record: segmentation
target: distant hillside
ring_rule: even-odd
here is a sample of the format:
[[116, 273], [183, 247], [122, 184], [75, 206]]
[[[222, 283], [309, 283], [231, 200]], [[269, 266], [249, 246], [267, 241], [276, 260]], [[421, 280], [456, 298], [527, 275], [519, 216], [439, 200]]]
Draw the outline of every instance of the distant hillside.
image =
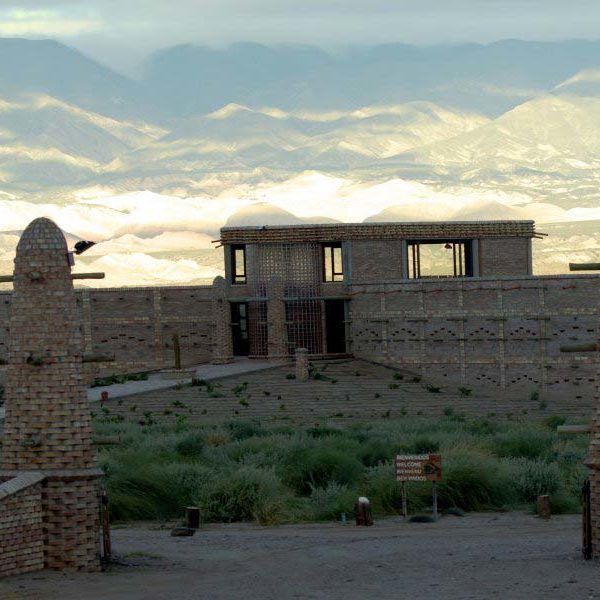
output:
[[92, 60], [73, 49], [53, 40], [31, 40], [16, 38], [0, 38], [0, 94], [5, 98], [19, 98], [24, 94], [48, 95], [101, 114], [118, 117], [132, 116], [134, 109], [141, 119], [146, 114], [145, 103], [139, 85]]

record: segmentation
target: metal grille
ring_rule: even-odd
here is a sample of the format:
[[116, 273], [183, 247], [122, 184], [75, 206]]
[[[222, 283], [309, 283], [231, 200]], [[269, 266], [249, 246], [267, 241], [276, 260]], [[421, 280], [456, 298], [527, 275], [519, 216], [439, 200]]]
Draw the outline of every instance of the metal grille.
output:
[[[317, 298], [319, 294], [322, 275], [322, 249], [320, 243], [294, 243], [290, 244], [252, 244], [247, 246], [248, 281], [252, 296], [256, 298], [267, 298], [270, 292], [269, 281], [276, 276], [282, 282], [286, 310], [287, 348], [291, 355], [297, 347], [305, 347], [312, 353], [321, 353], [323, 349], [323, 335], [321, 303]], [[251, 311], [250, 315], [251, 327], [251, 353], [255, 355], [267, 355], [267, 329], [258, 324]], [[258, 319], [266, 321], [266, 301], [263, 308], [257, 309]], [[253, 337], [257, 340], [254, 345], [252, 341]], [[257, 332], [252, 335], [254, 328]]]
[[249, 352], [250, 356], [266, 356], [268, 353], [268, 338], [267, 315], [267, 305], [266, 301], [255, 301], [248, 303], [248, 319], [249, 341]]
[[288, 353], [293, 354], [296, 348], [306, 348], [310, 354], [321, 354], [323, 351], [323, 335], [321, 301], [312, 299], [310, 300], [295, 300], [286, 302], [286, 317], [288, 348]]

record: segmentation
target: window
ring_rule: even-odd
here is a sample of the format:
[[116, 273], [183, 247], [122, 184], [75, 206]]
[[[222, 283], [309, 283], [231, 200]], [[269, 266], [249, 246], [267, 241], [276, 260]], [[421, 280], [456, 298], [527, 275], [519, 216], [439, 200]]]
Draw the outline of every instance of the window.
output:
[[323, 276], [325, 282], [342, 282], [344, 278], [343, 271], [342, 248], [341, 242], [335, 242], [323, 244]]
[[473, 257], [471, 240], [420, 240], [408, 242], [408, 278], [424, 278], [473, 277]]
[[242, 244], [236, 244], [231, 246], [231, 266], [232, 280], [233, 284], [247, 284], [246, 273], [246, 246]]

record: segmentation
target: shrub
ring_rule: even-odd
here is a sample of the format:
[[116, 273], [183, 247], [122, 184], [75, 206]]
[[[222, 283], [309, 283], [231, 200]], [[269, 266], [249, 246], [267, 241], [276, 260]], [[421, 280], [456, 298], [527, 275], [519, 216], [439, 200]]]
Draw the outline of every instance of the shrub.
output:
[[429, 384], [425, 386], [426, 390], [430, 392], [431, 393], [441, 393], [442, 389], [441, 387]]
[[551, 430], [556, 430], [558, 426], [563, 426], [566, 422], [566, 418], [560, 415], [551, 415], [544, 420], [544, 424]]
[[421, 454], [434, 453], [439, 451], [440, 447], [440, 443], [437, 441], [427, 437], [422, 436], [415, 439], [410, 448], [409, 451], [410, 454]]
[[326, 487], [329, 483], [348, 484], [356, 480], [362, 473], [364, 468], [359, 460], [344, 450], [326, 446], [309, 447], [297, 446], [284, 457], [281, 469], [282, 480], [294, 490], [301, 494], [309, 494], [314, 487]]
[[182, 456], [188, 458], [199, 458], [201, 455], [206, 443], [204, 436], [198, 432], [192, 432], [179, 439], [175, 446], [176, 451]]
[[478, 510], [504, 506], [512, 501], [514, 497], [512, 490], [509, 472], [499, 461], [482, 454], [460, 452], [447, 457], [444, 468], [444, 480], [438, 484], [438, 498], [441, 508], [456, 506], [464, 510]]
[[461, 395], [466, 397], [467, 396], [471, 396], [473, 391], [471, 388], [465, 387], [459, 387], [458, 390]]
[[539, 459], [531, 460], [524, 458], [512, 460], [510, 467], [512, 484], [518, 496], [519, 500], [530, 502], [535, 501], [539, 495], [544, 494], [551, 495], [558, 491], [560, 484], [560, 472], [558, 466], [552, 463], [547, 463]]
[[331, 482], [324, 487], [316, 487], [312, 489], [309, 499], [309, 516], [313, 520], [337, 519], [341, 513], [351, 513], [358, 495], [349, 490], [347, 486], [335, 482]]
[[244, 466], [231, 472], [223, 472], [204, 488], [199, 490], [195, 500], [204, 508], [207, 520], [229, 522], [254, 520], [262, 524], [275, 524], [284, 520], [285, 510], [286, 492], [273, 471], [250, 466]]
[[291, 380], [292, 380], [296, 379], [296, 375], [292, 373], [288, 373], [287, 375], [286, 373], [286, 379]]
[[553, 437], [551, 433], [543, 430], [527, 428], [528, 429], [517, 429], [498, 434], [492, 439], [492, 446], [494, 453], [498, 456], [503, 457], [516, 458], [521, 457], [533, 459], [548, 455], [551, 450], [553, 442]]
[[227, 423], [226, 425], [233, 439], [237, 440], [241, 440], [255, 436], [261, 436], [265, 434], [265, 431], [258, 422], [237, 420]]

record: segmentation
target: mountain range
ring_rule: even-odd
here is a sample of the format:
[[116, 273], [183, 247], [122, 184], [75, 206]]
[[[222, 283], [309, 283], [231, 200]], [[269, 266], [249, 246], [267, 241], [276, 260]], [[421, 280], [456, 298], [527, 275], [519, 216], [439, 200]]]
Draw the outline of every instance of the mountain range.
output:
[[[400, 45], [350, 48], [335, 54], [310, 47], [237, 44], [221, 50], [182, 45], [153, 54], [141, 67], [138, 80], [124, 76], [57, 42], [0, 38], [0, 219], [5, 223], [0, 238], [0, 268], [10, 263], [16, 234], [36, 213], [55, 215], [74, 236], [92, 236], [105, 241], [85, 261], [108, 261], [126, 282], [146, 264], [158, 281], [187, 282], [195, 269], [205, 273], [219, 263], [209, 249], [220, 224], [229, 223], [341, 220], [533, 218], [550, 227], [558, 243], [537, 254], [541, 272], [564, 270], [565, 244], [576, 243], [588, 257], [597, 258], [600, 238], [593, 226], [600, 218], [600, 42], [573, 41], [549, 43], [507, 41], [494, 44], [422, 48]], [[133, 265], [129, 272], [123, 262], [129, 253]]]

